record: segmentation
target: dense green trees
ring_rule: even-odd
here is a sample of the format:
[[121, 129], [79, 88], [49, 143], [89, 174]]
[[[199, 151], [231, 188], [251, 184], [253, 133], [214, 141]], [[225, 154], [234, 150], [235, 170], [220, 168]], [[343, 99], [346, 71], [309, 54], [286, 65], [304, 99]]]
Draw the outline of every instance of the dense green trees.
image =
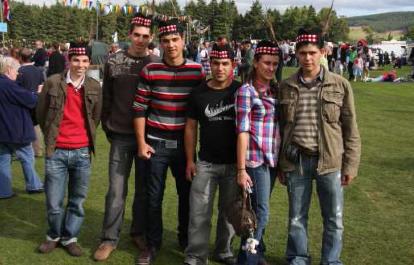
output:
[[[231, 39], [241, 40], [250, 38], [255, 39], [272, 38], [269, 24], [272, 24], [277, 39], [294, 39], [299, 28], [304, 27], [320, 30], [327, 16], [328, 9], [323, 9], [318, 12], [311, 6], [297, 7], [290, 7], [282, 14], [276, 9], [264, 9], [259, 0], [255, 0], [248, 11], [244, 14], [239, 14], [234, 0], [190, 0], [182, 9], [176, 0], [159, 2], [156, 6], [156, 11], [161, 14], [172, 16], [188, 15], [198, 20], [205, 26], [210, 26], [210, 30], [205, 34], [205, 38], [214, 39], [223, 34]], [[22, 42], [31, 42], [36, 39], [41, 39], [47, 42], [60, 41], [60, 42], [72, 40], [76, 38], [90, 39], [96, 37], [96, 19], [99, 23], [98, 33], [99, 39], [108, 42], [112, 41], [111, 35], [117, 30], [119, 40], [126, 40], [131, 15], [113, 12], [105, 16], [97, 17], [95, 9], [80, 9], [72, 7], [68, 7], [58, 4], [49, 7], [45, 6], [26, 5], [19, 2], [13, 2], [12, 7], [13, 19], [9, 24], [9, 34], [6, 34], [6, 38]], [[328, 34], [330, 41], [346, 40], [349, 30], [345, 19], [337, 17], [336, 13], [332, 11], [331, 28]]]

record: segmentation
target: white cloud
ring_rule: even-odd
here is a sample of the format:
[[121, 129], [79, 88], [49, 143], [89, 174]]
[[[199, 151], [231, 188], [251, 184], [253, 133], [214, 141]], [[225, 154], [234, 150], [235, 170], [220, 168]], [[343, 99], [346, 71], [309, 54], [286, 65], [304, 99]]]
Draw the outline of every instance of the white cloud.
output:
[[[414, 11], [414, 1], [412, 0], [367, 0], [363, 1], [353, 0], [335, 0], [334, 7], [338, 15], [349, 16], [354, 16], [395, 11]], [[312, 5], [318, 10], [324, 7], [330, 6], [332, 0], [261, 0], [262, 6], [265, 8], [277, 9], [282, 12], [287, 8], [291, 6], [297, 6]], [[243, 13], [250, 9], [253, 0], [235, 0], [236, 4], [238, 7], [239, 12]], [[99, 0], [103, 3], [109, 3], [122, 5], [128, 2], [135, 5], [141, 4], [146, 1], [140, 0]], [[51, 4], [56, 2], [56, 0], [17, 0], [17, 1], [35, 4]], [[177, 0], [182, 7], [191, 0]], [[157, 4], [161, 0], [156, 0]], [[77, 0], [73, 0], [75, 3]]]

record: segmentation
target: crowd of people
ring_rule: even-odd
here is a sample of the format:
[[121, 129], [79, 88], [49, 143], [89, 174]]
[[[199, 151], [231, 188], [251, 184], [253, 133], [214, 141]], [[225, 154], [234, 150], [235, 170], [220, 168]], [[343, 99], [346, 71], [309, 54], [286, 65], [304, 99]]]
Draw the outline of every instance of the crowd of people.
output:
[[[224, 264], [267, 265], [263, 236], [269, 220], [270, 196], [277, 179], [287, 187], [289, 211], [288, 235], [286, 258], [291, 265], [310, 264], [307, 227], [313, 182], [316, 186], [323, 220], [321, 264], [342, 264], [340, 258], [343, 241], [343, 218], [344, 188], [357, 176], [361, 144], [358, 130], [352, 89], [350, 83], [321, 64], [326, 48], [321, 35], [302, 29], [297, 33], [295, 55], [299, 68], [294, 75], [282, 80], [281, 69], [288, 58], [283, 51], [287, 46], [264, 39], [254, 44], [249, 41], [230, 44], [224, 36], [212, 43], [204, 42], [200, 51], [194, 47], [185, 47], [183, 26], [176, 20], [158, 22], [158, 36], [161, 58], [149, 47], [153, 40], [152, 19], [138, 14], [132, 19], [129, 32], [130, 46], [124, 50], [114, 45], [104, 66], [103, 85], [86, 74], [91, 58], [91, 48], [82, 42], [71, 42], [65, 54], [49, 54], [49, 69], [45, 70], [46, 52], [39, 41], [33, 56], [31, 50], [23, 49], [17, 53], [18, 57], [0, 56], [0, 122], [2, 129], [0, 133], [0, 199], [13, 198], [10, 163], [13, 152], [24, 165], [28, 192], [45, 192], [48, 229], [38, 251], [44, 254], [52, 252], [60, 245], [72, 256], [80, 256], [84, 253], [77, 241], [85, 215], [83, 206], [88, 190], [92, 156], [97, 152], [95, 135], [100, 122], [110, 147], [108, 162], [108, 188], [104, 204], [104, 215], [99, 243], [93, 255], [96, 261], [106, 261], [118, 247], [128, 191], [128, 181], [133, 165], [135, 169], [135, 183], [130, 234], [139, 251], [135, 264], [152, 264], [162, 246], [163, 232], [162, 206], [168, 168], [175, 180], [178, 203], [177, 237], [179, 245], [185, 256], [183, 263], [189, 265], [207, 264], [209, 258]], [[233, 253], [232, 246], [236, 224], [229, 221], [228, 207], [247, 193], [257, 224], [248, 234], [243, 234], [238, 253]], [[44, 185], [35, 172], [32, 142], [37, 138], [34, 127], [38, 122], [44, 138], [45, 180]], [[209, 245], [214, 199], [217, 189], [219, 198], [215, 246], [210, 257]]]

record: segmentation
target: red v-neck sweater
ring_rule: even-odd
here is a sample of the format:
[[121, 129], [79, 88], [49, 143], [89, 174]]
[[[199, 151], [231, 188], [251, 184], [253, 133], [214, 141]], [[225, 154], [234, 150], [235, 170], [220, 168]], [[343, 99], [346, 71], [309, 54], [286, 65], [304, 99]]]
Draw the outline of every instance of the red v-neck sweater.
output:
[[76, 149], [89, 146], [90, 142], [86, 126], [87, 126], [85, 114], [84, 109], [84, 100], [83, 102], [84, 94], [84, 89], [82, 86], [77, 92], [71, 83], [67, 84], [67, 92], [66, 99], [63, 116], [59, 129], [59, 133], [56, 142], [56, 148], [72, 149]]

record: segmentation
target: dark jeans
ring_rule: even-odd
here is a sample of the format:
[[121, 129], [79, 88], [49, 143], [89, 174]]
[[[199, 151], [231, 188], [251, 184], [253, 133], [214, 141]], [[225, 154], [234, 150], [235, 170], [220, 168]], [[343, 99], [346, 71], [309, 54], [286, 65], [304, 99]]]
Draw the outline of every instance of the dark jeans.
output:
[[163, 230], [162, 213], [162, 204], [168, 167], [169, 167], [176, 182], [176, 187], [179, 199], [178, 206], [178, 238], [181, 245], [186, 245], [188, 237], [189, 209], [189, 196], [191, 183], [185, 179], [185, 175], [186, 159], [184, 149], [184, 144], [182, 140], [178, 141], [176, 147], [168, 145], [166, 141], [148, 139], [148, 143], [155, 151], [147, 165], [147, 177], [146, 175], [148, 208], [147, 216], [149, 221], [147, 225], [147, 242], [149, 246], [158, 249], [161, 247]]
[[111, 144], [109, 156], [109, 185], [105, 200], [105, 214], [103, 223], [101, 241], [108, 242], [114, 245], [118, 244], [122, 224], [125, 211], [125, 203], [128, 192], [128, 180], [131, 170], [133, 162], [135, 167], [135, 192], [132, 213], [133, 218], [130, 232], [131, 236], [141, 236], [145, 234], [146, 216], [146, 200], [144, 176], [145, 162], [137, 157], [137, 147], [136, 140], [134, 135], [126, 135], [112, 134], [107, 136]]

